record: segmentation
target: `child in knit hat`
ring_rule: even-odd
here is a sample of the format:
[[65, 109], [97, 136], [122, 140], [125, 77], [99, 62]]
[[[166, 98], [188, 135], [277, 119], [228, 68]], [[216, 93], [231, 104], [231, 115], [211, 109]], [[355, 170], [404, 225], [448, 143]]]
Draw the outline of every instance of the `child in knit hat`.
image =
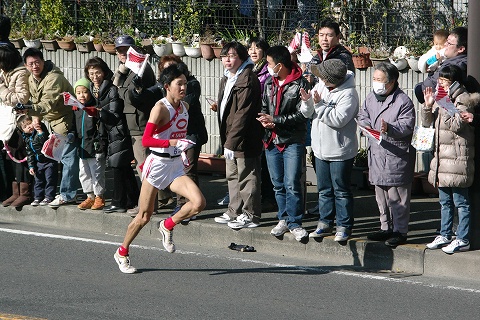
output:
[[75, 128], [76, 134], [80, 142], [78, 150], [78, 154], [80, 159], [79, 166], [79, 177], [83, 191], [88, 197], [77, 207], [82, 210], [88, 209], [97, 210], [103, 209], [105, 205], [104, 193], [105, 189], [106, 144], [101, 132], [104, 132], [103, 125], [100, 121], [98, 115], [98, 110], [96, 107], [96, 101], [90, 90], [90, 82], [87, 78], [82, 78], [74, 84], [74, 90], [77, 100], [83, 104], [85, 108], [72, 107], [75, 115]]

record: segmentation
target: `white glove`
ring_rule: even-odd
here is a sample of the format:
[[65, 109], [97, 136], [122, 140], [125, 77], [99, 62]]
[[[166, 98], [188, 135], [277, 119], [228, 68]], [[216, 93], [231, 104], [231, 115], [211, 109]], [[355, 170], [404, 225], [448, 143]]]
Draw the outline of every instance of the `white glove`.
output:
[[234, 151], [230, 150], [226, 148], [224, 148], [224, 155], [225, 159], [230, 160], [234, 160]]
[[181, 151], [185, 151], [193, 147], [196, 143], [191, 140], [187, 139], [179, 139], [175, 147]]

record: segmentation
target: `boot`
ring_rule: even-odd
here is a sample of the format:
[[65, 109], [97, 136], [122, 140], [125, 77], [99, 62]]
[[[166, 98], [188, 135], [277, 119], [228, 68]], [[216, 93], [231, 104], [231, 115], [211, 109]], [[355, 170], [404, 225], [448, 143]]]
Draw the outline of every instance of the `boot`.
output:
[[19, 184], [15, 181], [13, 181], [12, 184], [12, 192], [13, 192], [12, 196], [11, 196], [2, 203], [3, 206], [6, 207], [12, 204], [19, 196]]
[[31, 185], [26, 182], [20, 182], [20, 196], [10, 205], [17, 208], [30, 203], [32, 201], [31, 197], [30, 186]]

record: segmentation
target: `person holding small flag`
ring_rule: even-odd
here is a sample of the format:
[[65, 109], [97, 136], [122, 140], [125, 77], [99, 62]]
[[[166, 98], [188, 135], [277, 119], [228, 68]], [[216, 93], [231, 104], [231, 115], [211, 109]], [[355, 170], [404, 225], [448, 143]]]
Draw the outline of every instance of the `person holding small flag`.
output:
[[89, 78], [92, 83], [91, 87], [91, 91], [96, 100], [96, 108], [91, 115], [98, 117], [103, 124], [106, 132], [104, 134], [100, 129], [101, 135], [105, 134], [108, 138], [107, 159], [107, 165], [113, 169], [113, 177], [114, 183], [112, 201], [110, 206], [104, 208], [104, 213], [118, 212], [125, 213], [128, 208], [132, 208], [137, 205], [139, 193], [139, 189], [136, 180], [135, 175], [131, 166], [131, 162], [134, 158], [133, 151], [132, 142], [126, 118], [123, 112], [124, 104], [123, 100], [119, 97], [117, 88], [113, 84], [111, 79], [112, 73], [107, 64], [100, 57], [94, 57], [87, 60], [84, 70], [85, 76]]
[[385, 61], [375, 66], [372, 82], [373, 91], [368, 94], [359, 112], [357, 119], [359, 126], [368, 138], [369, 145], [368, 150], [369, 182], [375, 186], [376, 199], [380, 214], [380, 230], [367, 236], [368, 240], [379, 241], [385, 241], [386, 245], [393, 247], [406, 243], [410, 211], [410, 202], [416, 152], [411, 143], [413, 133], [415, 125], [415, 113], [414, 106], [410, 98], [399, 87], [398, 80], [399, 74], [398, 69], [392, 64]]

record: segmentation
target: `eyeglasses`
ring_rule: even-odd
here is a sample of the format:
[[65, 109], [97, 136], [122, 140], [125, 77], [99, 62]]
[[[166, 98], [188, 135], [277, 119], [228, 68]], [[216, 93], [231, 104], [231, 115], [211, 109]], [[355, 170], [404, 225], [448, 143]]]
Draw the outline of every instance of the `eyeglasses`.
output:
[[238, 58], [238, 55], [236, 54], [228, 54], [227, 55], [223, 55], [219, 56], [223, 59], [225, 58], [234, 59]]
[[41, 60], [36, 60], [34, 61], [33, 61], [29, 63], [26, 64], [27, 66], [31, 68], [32, 67], [36, 66], [40, 66], [42, 62]]
[[446, 46], [450, 46], [455, 45], [455, 46], [459, 45], [456, 43], [452, 43], [447, 40], [446, 42]]

